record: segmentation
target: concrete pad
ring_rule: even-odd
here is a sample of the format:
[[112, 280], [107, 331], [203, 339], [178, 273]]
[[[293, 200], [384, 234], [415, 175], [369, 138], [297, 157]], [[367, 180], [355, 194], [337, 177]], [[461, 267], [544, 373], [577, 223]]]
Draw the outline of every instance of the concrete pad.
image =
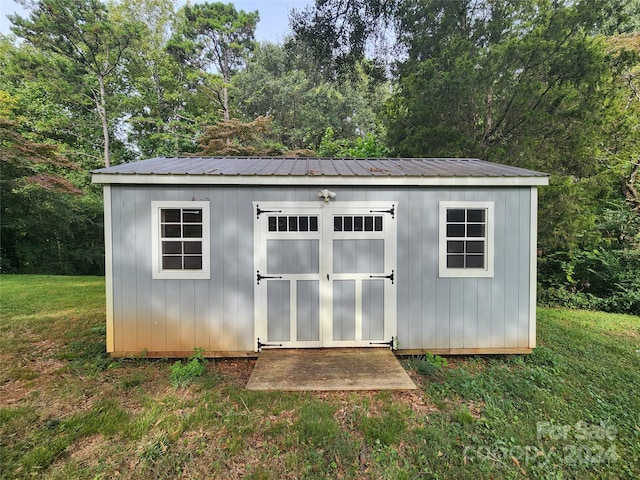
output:
[[325, 348], [323, 349], [269, 349], [261, 352], [246, 387], [249, 390], [318, 391], [363, 390], [412, 390], [417, 388], [390, 349], [386, 348]]

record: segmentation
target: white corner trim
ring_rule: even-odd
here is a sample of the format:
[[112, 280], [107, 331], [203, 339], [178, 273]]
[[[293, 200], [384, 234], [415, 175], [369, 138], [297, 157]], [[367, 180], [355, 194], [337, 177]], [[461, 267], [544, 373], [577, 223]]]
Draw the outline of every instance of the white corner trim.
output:
[[112, 228], [111, 185], [103, 185], [103, 192], [104, 231], [105, 247], [105, 280], [106, 312], [106, 348], [108, 353], [113, 353], [115, 350], [114, 310], [114, 290], [113, 267], [113, 241]]
[[538, 211], [538, 192], [536, 187], [531, 187], [530, 204], [530, 263], [530, 267], [529, 318], [529, 348], [536, 348], [537, 311], [537, 233]]
[[[494, 274], [494, 202], [480, 201], [439, 201], [439, 208], [438, 221], [439, 229], [438, 234], [439, 278], [492, 278]], [[486, 242], [486, 264], [485, 268], [448, 268], [446, 262], [447, 258], [446, 225], [446, 211], [450, 208], [458, 208], [485, 209], [487, 213], [485, 238]]]
[[[210, 261], [211, 242], [210, 219], [210, 201], [151, 201], [151, 219], [152, 237], [151, 241], [152, 255], [152, 279], [158, 279], [197, 280], [201, 279], [205, 280], [210, 279], [210, 272], [211, 268]], [[160, 210], [164, 208], [201, 208], [203, 211], [202, 256], [203, 270], [162, 270], [161, 254], [160, 243]]]

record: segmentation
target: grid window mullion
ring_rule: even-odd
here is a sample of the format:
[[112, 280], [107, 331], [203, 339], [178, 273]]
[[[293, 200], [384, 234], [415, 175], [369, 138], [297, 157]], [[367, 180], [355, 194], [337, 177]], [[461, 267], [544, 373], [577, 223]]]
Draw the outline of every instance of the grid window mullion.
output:
[[161, 224], [162, 266], [163, 270], [202, 270], [202, 242], [203, 236], [202, 209], [162, 209], [161, 214]]
[[446, 251], [448, 268], [484, 268], [486, 255], [486, 211], [481, 209], [464, 209], [456, 208], [447, 211], [446, 226]]

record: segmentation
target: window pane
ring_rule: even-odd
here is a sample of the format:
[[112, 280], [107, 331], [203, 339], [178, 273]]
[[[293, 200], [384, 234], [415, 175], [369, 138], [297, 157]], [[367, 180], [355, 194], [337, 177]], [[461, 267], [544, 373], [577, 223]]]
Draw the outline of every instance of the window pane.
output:
[[198, 225], [194, 224], [195, 225], [184, 225], [184, 234], [183, 234], [185, 238], [202, 238], [202, 225]]
[[383, 225], [382, 216], [376, 216], [375, 219], [375, 231], [382, 231], [383, 229]]
[[268, 217], [268, 231], [272, 232], [273, 231], [277, 231], [277, 218], [275, 217]]
[[168, 222], [179, 223], [180, 221], [180, 210], [178, 209], [162, 209], [161, 212], [161, 222]]
[[308, 231], [309, 227], [308, 223], [308, 217], [304, 216], [299, 218], [299, 231], [304, 231], [304, 232]]
[[181, 236], [181, 226], [179, 225], [162, 225], [162, 238], [180, 238]]
[[468, 210], [467, 211], [467, 221], [470, 222], [479, 222], [484, 223], [485, 221], [485, 210], [481, 209], [474, 210], [470, 209]]
[[183, 210], [183, 222], [188, 223], [202, 223], [202, 210]]
[[447, 227], [447, 237], [464, 237], [465, 235], [465, 228], [464, 224], [448, 224]]
[[197, 241], [199, 242], [186, 241], [185, 243], [184, 241], [184, 253], [187, 254], [202, 254], [202, 242]]
[[165, 241], [163, 242], [162, 243], [162, 253], [165, 254], [182, 254], [182, 242], [170, 241]]
[[182, 257], [178, 256], [163, 256], [162, 261], [163, 264], [162, 268], [166, 270], [182, 270]]
[[373, 231], [373, 217], [371, 216], [367, 216], [364, 218], [365, 224], [365, 231]]
[[334, 216], [334, 231], [340, 232], [341, 230], [342, 232], [342, 217], [338, 216]]
[[470, 237], [484, 237], [485, 235], [485, 225], [483, 224], [471, 224], [467, 225], [467, 236]]
[[447, 253], [464, 253], [464, 242], [462, 241], [447, 241]]
[[466, 267], [469, 268], [484, 268], [484, 255], [468, 255], [466, 258]]
[[465, 210], [463, 209], [447, 209], [447, 222], [464, 222], [465, 220]]
[[289, 231], [298, 231], [298, 217], [294, 216], [290, 216], [289, 219]]
[[287, 217], [278, 217], [278, 231], [287, 231], [288, 221], [287, 222]]
[[309, 218], [310, 224], [310, 231], [318, 231], [317, 217], [314, 216]]
[[485, 242], [483, 241], [467, 241], [466, 244], [466, 252], [469, 253], [484, 253], [484, 246]]
[[353, 231], [353, 217], [344, 217], [344, 231]]
[[184, 269], [187, 270], [201, 270], [202, 268], [202, 257], [200, 256], [185, 256], [184, 259]]
[[363, 231], [363, 217], [357, 216], [355, 217], [354, 218], [354, 231]]
[[447, 258], [447, 267], [450, 268], [464, 268], [464, 255], [448, 255]]

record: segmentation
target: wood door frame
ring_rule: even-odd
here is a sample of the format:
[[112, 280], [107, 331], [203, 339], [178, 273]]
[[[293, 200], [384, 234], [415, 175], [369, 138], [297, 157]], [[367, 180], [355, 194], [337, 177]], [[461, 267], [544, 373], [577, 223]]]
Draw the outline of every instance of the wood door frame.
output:
[[[362, 297], [361, 293], [362, 281], [368, 278], [369, 273], [361, 274], [336, 274], [333, 270], [333, 241], [342, 237], [346, 239], [358, 239], [357, 233], [351, 232], [334, 232], [332, 214], [349, 215], [369, 215], [373, 213], [384, 213], [388, 221], [383, 222], [383, 232], [365, 232], [364, 239], [380, 239], [384, 241], [384, 272], [379, 273], [389, 274], [392, 270], [397, 275], [397, 223], [396, 218], [398, 202], [394, 201], [387, 202], [373, 201], [349, 201], [347, 202], [332, 202], [327, 207], [328, 214], [323, 223], [326, 227], [321, 234], [325, 245], [325, 253], [322, 258], [323, 264], [323, 278], [328, 272], [331, 276], [330, 282], [324, 282], [324, 296], [320, 296], [324, 302], [321, 312], [321, 325], [323, 329], [323, 347], [365, 347], [374, 346], [371, 341], [362, 339]], [[355, 289], [355, 340], [333, 340], [333, 284], [335, 275], [351, 277], [356, 281]], [[389, 341], [396, 336], [397, 324], [397, 293], [396, 282], [385, 280], [384, 295], [385, 300], [384, 305], [383, 324], [384, 328], [383, 341]], [[388, 213], [387, 210], [393, 210], [393, 214]]]
[[[266, 213], [281, 213], [285, 215], [309, 215], [318, 214], [319, 264], [319, 341], [303, 341], [275, 342], [279, 346], [293, 348], [341, 347], [372, 346], [369, 342], [357, 338], [353, 341], [333, 341], [333, 279], [326, 276], [333, 276], [333, 241], [336, 235], [333, 230], [333, 214], [357, 215], [369, 214], [379, 210], [393, 221], [386, 222], [383, 233], [368, 232], [366, 233], [384, 240], [385, 268], [391, 265], [397, 276], [397, 201], [364, 201], [300, 201], [253, 201], [254, 227], [254, 300], [254, 330], [256, 342], [256, 351], [258, 351], [258, 341], [270, 343], [268, 338], [267, 309], [267, 289], [257, 286], [257, 272], [261, 270], [266, 271], [268, 233], [266, 229]], [[385, 283], [384, 324], [384, 340], [390, 340], [396, 336], [397, 324], [397, 281]], [[282, 232], [277, 238], [300, 238], [299, 232], [294, 233]], [[295, 315], [290, 308], [291, 322], [295, 322]], [[296, 299], [290, 298], [292, 309]], [[295, 327], [289, 330], [295, 332]]]

